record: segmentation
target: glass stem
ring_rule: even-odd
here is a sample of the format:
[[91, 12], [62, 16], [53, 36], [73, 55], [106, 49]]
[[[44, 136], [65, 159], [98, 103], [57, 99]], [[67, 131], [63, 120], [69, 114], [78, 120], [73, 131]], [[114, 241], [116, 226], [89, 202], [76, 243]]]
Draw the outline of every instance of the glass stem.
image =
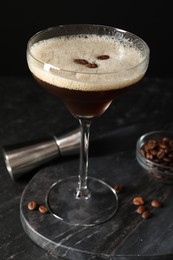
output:
[[80, 126], [81, 130], [81, 137], [80, 156], [80, 161], [79, 170], [78, 181], [78, 185], [77, 190], [76, 197], [80, 199], [81, 198], [88, 199], [90, 196], [90, 192], [88, 189], [87, 185], [88, 167], [88, 158], [89, 146], [89, 142], [90, 130], [91, 120], [87, 119], [79, 119]]

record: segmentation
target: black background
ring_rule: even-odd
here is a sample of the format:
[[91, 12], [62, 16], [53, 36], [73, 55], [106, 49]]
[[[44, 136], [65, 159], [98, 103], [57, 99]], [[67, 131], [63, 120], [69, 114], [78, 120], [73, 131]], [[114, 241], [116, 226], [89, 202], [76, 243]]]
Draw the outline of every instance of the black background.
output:
[[1, 32], [0, 39], [1, 58], [0, 67], [0, 75], [30, 75], [26, 61], [26, 48], [27, 42], [32, 35], [38, 31], [55, 25], [75, 23], [91, 23], [108, 25], [127, 30], [136, 34], [145, 40], [149, 46], [151, 52], [149, 68], [147, 72], [147, 76], [162, 77], [172, 77], [172, 63], [173, 59], [172, 42], [172, 27], [173, 23], [172, 21], [173, 15], [171, 5], [171, 1], [131, 1], [83, 1], [37, 1], [8, 1], [1, 6], [0, 11], [0, 28]]

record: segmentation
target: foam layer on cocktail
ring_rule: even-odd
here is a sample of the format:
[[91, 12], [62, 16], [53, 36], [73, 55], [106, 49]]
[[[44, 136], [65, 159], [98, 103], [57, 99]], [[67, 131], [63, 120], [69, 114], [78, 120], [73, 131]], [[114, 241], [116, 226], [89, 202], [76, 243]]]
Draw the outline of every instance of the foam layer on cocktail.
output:
[[[99, 91], [123, 88], [136, 83], [143, 77], [147, 69], [147, 65], [140, 51], [131, 44], [129, 44], [128, 40], [119, 40], [114, 37], [93, 35], [81, 35], [79, 36], [59, 37], [41, 41], [33, 45], [29, 53], [33, 55], [28, 55], [28, 64], [31, 71], [37, 78], [54, 86], [75, 90], [86, 91]], [[83, 59], [92, 64], [96, 64], [96, 68], [91, 68], [81, 64], [74, 62], [77, 59]], [[109, 59], [97, 59], [101, 55], [108, 55]]]

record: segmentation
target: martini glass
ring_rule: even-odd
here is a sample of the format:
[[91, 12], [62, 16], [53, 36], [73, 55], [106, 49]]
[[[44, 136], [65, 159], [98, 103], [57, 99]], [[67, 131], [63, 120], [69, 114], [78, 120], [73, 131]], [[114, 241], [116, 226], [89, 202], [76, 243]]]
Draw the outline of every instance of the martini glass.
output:
[[147, 70], [149, 62], [149, 49], [147, 44], [139, 37], [130, 32], [109, 26], [86, 24], [69, 24], [48, 28], [38, 32], [29, 39], [27, 46], [27, 58], [28, 66], [35, 80], [47, 91], [61, 99], [66, 107], [70, 112], [79, 122], [81, 129], [81, 145], [80, 152], [79, 173], [74, 174], [69, 170], [69, 177], [60, 179], [53, 183], [47, 193], [46, 201], [50, 212], [61, 221], [74, 225], [79, 225], [90, 226], [100, 224], [110, 219], [115, 213], [118, 207], [118, 198], [114, 189], [104, 181], [88, 175], [88, 157], [90, 126], [93, 120], [104, 113], [114, 99], [121, 94], [123, 94], [131, 87], [137, 84], [144, 76]]

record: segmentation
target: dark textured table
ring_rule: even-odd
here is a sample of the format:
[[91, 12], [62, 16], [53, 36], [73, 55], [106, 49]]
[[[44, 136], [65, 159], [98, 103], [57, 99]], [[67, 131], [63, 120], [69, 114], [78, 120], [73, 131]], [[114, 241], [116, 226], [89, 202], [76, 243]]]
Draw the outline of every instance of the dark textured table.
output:
[[[143, 171], [136, 161], [135, 152], [136, 141], [140, 135], [146, 132], [158, 129], [173, 129], [173, 79], [146, 78], [141, 81], [139, 86], [131, 90], [125, 95], [118, 98], [112, 104], [102, 117], [95, 120], [91, 127], [90, 157], [89, 166], [89, 175], [100, 178], [112, 185], [119, 184], [124, 188], [119, 195], [119, 208], [117, 214], [108, 223], [83, 231], [84, 236], [82, 240], [77, 241], [80, 230], [76, 230], [76, 235], [67, 237], [64, 233], [59, 243], [59, 250], [49, 252], [36, 244], [28, 235], [23, 228], [20, 217], [20, 204], [21, 196], [28, 185], [47, 167], [54, 171], [56, 167], [61, 170], [69, 168], [77, 173], [79, 157], [77, 156], [54, 160], [16, 181], [12, 181], [6, 169], [2, 153], [0, 153], [0, 181], [1, 185], [0, 194], [0, 259], [31, 260], [39, 259], [44, 260], [62, 259], [62, 255], [67, 259], [98, 259], [121, 259], [173, 259], [173, 205], [172, 201], [173, 193], [172, 186], [161, 183], [153, 179]], [[31, 77], [26, 78], [16, 78], [0, 77], [0, 148], [7, 145], [25, 142], [56, 134], [57, 136], [72, 130], [78, 127], [78, 123], [65, 108], [60, 100], [50, 95], [37, 85]], [[142, 195], [148, 202], [154, 197], [162, 201], [163, 207], [159, 209], [152, 209], [152, 217], [144, 221], [135, 211], [135, 207], [132, 203], [132, 197]], [[61, 250], [63, 246], [67, 246], [65, 251]], [[101, 231], [105, 236], [101, 237]]]

